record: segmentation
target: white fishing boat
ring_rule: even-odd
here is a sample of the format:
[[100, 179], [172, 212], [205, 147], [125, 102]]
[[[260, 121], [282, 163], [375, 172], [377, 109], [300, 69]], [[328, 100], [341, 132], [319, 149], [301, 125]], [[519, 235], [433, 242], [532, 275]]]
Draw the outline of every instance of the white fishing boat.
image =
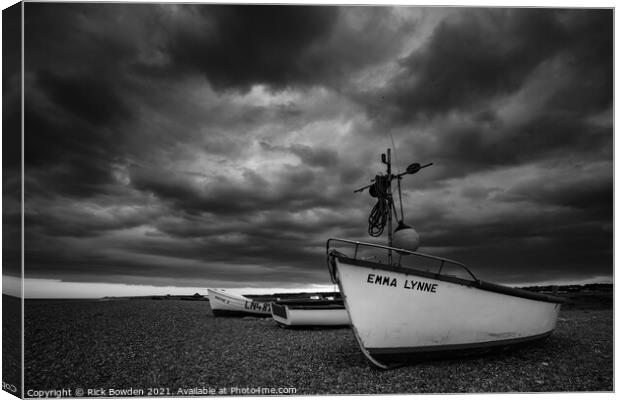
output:
[[208, 291], [209, 302], [212, 311], [215, 316], [245, 316], [249, 315], [264, 316], [271, 316], [271, 306], [270, 302], [260, 302], [244, 296], [231, 293], [223, 289], [215, 289], [209, 288]]
[[342, 299], [290, 299], [288, 300], [280, 300], [271, 304], [271, 310], [273, 319], [280, 325], [288, 327], [332, 327], [349, 326], [350, 320]]
[[431, 357], [469, 354], [526, 343], [546, 338], [553, 332], [563, 300], [557, 297], [508, 287], [479, 280], [465, 265], [452, 260], [416, 252], [419, 242], [418, 233], [404, 223], [401, 204], [401, 218], [395, 232], [391, 231], [392, 212], [397, 217], [391, 194], [390, 182], [398, 178], [398, 191], [400, 196], [400, 180], [403, 175], [415, 173], [428, 165], [411, 164], [405, 173], [393, 175], [390, 168], [390, 153], [388, 148], [388, 156], [382, 155], [382, 160], [387, 166], [387, 174], [376, 177], [373, 184], [358, 190], [369, 188], [372, 196], [378, 198], [378, 208], [386, 211], [382, 214], [376, 213], [375, 218], [383, 220], [373, 226], [373, 210], [369, 232], [373, 237], [388, 224], [388, 246], [343, 239], [328, 239], [327, 244], [328, 267], [333, 282], [338, 284], [358, 343], [364, 355], [375, 365], [381, 368], [390, 368], [406, 362], [417, 361]]

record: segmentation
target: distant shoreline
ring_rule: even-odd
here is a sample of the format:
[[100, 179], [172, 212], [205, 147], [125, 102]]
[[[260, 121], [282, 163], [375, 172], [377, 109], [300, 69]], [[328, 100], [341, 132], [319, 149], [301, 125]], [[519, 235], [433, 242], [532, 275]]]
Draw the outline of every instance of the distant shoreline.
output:
[[[160, 300], [164, 299], [191, 300], [201, 300], [208, 301], [208, 295], [192, 294], [188, 294], [182, 295], [158, 294], [135, 296], [110, 296], [86, 298], [65, 298], [61, 297], [33, 298], [25, 297], [24, 299], [28, 301], [73, 301], [77, 302], [84, 301], [109, 301], [132, 300], [147, 299]], [[595, 292], [604, 292], [613, 291], [614, 283], [592, 283], [594, 284], [566, 285], [523, 286], [516, 288], [542, 293], [556, 293], [560, 295]], [[243, 295], [253, 298], [270, 297], [279, 293], [275, 292], [271, 294], [253, 294], [249, 293]], [[325, 292], [317, 292], [304, 290], [299, 292], [294, 292], [300, 294], [321, 293]], [[3, 296], [7, 296], [16, 299], [21, 298], [3, 292]]]

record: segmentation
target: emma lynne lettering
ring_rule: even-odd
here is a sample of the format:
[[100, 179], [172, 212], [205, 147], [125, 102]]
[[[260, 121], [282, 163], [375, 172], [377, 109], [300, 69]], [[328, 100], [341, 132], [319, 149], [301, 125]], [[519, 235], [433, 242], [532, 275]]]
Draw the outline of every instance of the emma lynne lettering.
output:
[[[422, 282], [413, 280], [405, 279], [402, 287], [406, 289], [421, 291], [425, 292], [436, 293], [437, 285], [436, 283]], [[397, 279], [393, 277], [379, 275], [373, 274], [368, 274], [366, 283], [368, 283], [387, 286], [392, 287], [397, 287], [398, 283]]]

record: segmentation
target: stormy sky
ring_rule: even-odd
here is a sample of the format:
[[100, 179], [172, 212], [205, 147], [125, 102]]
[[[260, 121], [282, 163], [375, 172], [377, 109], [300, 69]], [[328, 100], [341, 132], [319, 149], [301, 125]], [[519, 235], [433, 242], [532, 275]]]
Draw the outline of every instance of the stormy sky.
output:
[[[375, 201], [365, 193], [352, 193], [383, 170], [379, 154], [395, 144], [395, 167], [402, 171], [410, 162], [435, 164], [402, 182], [405, 220], [421, 234], [421, 251], [462, 261], [482, 279], [510, 284], [611, 279], [613, 271], [613, 15], [610, 9], [355, 7], [140, 4], [25, 4], [25, 277], [106, 284], [120, 283], [162, 286], [290, 286], [330, 282], [325, 263], [325, 241], [332, 236], [367, 241], [367, 217]], [[5, 159], [5, 169], [18, 168]]]

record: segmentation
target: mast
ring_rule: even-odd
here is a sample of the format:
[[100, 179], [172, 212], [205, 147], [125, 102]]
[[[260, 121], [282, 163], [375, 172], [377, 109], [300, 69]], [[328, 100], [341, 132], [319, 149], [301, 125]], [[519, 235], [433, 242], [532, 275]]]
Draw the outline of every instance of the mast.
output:
[[[391, 171], [391, 150], [389, 147], [387, 150], [387, 157], [382, 153], [382, 160], [387, 166], [387, 174], [388, 178], [387, 189], [387, 200], [388, 214], [387, 219], [388, 235], [388, 247], [392, 247], [393, 240], [392, 225], [392, 215], [393, 199], [391, 193], [391, 182], [392, 178]], [[392, 262], [392, 252], [391, 248], [388, 252], [388, 263], [391, 264]]]
[[387, 199], [389, 212], [388, 215], [388, 224], [387, 222], [388, 230], [388, 247], [392, 247], [393, 238], [392, 229], [392, 209], [393, 199], [391, 195], [391, 150], [389, 147], [387, 150], [387, 159], [385, 163], [387, 164], [387, 174], [389, 178], [387, 188], [388, 195]]

